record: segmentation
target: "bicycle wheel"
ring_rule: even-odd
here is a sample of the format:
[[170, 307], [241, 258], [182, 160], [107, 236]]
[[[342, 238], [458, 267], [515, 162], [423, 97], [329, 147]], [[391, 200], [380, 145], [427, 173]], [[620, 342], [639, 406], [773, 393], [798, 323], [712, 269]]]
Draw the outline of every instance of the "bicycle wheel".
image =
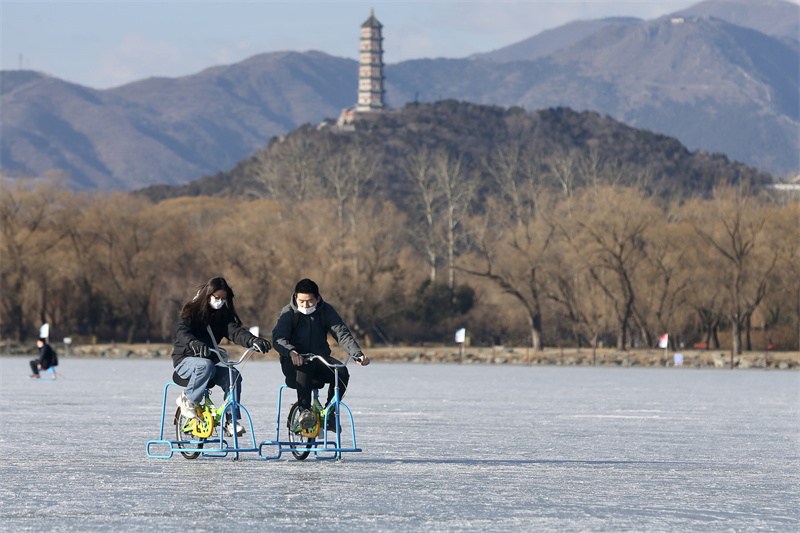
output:
[[[188, 441], [197, 440], [197, 437], [191, 433], [191, 427], [187, 426], [187, 419], [183, 415], [180, 408], [178, 408], [175, 415], [176, 436], [177, 446], [180, 448], [202, 448], [204, 443], [191, 444], [179, 441]], [[200, 454], [200, 452], [185, 452], [181, 451], [180, 453], [187, 459], [196, 459]]]
[[314, 438], [303, 435], [303, 431], [299, 423], [300, 414], [302, 409], [298, 403], [294, 403], [290, 409], [287, 422], [290, 445], [293, 456], [298, 460], [303, 460], [308, 457], [309, 453], [308, 449], [313, 445], [309, 444], [314, 442]]

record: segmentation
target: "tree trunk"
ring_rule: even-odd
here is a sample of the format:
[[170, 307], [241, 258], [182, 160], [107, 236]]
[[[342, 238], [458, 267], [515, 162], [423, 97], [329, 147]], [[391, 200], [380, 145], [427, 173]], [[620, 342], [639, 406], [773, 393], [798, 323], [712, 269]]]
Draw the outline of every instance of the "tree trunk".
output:
[[741, 342], [740, 327], [738, 317], [735, 317], [732, 321], [732, 342], [731, 355], [730, 366], [732, 370], [734, 367], [734, 355], [741, 354]]
[[733, 345], [734, 353], [737, 355], [741, 355], [743, 352], [742, 342], [741, 327], [742, 327], [738, 318], [733, 321], [732, 327]]
[[708, 348], [712, 348], [713, 326], [712, 320], [706, 320], [705, 323], [706, 332], [705, 339], [705, 343]]
[[454, 253], [452, 249], [449, 252], [449, 265], [448, 270], [449, 268], [448, 281], [448, 286], [451, 291], [455, 289], [455, 274]]
[[541, 339], [540, 332], [535, 328], [537, 327], [532, 327], [531, 330], [532, 347], [535, 352], [541, 351]]
[[751, 316], [749, 312], [745, 320], [745, 332], [746, 346], [746, 350], [750, 351], [752, 350], [751, 335]]
[[47, 314], [48, 298], [48, 294], [47, 279], [40, 279], [41, 291], [41, 299], [39, 315], [40, 315], [40, 324], [48, 323]]
[[23, 324], [23, 310], [22, 305], [14, 304], [11, 309], [9, 315], [10, 320], [9, 331], [11, 332], [11, 336], [19, 342], [23, 342], [27, 339], [26, 330]]

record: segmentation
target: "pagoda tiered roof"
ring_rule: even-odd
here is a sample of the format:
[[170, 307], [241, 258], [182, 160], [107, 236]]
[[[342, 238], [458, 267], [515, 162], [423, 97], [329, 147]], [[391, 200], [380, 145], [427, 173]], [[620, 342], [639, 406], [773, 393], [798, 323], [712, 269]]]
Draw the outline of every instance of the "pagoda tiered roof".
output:
[[363, 28], [382, 28], [382, 24], [375, 18], [374, 13], [374, 9], [371, 9], [370, 17], [360, 26]]

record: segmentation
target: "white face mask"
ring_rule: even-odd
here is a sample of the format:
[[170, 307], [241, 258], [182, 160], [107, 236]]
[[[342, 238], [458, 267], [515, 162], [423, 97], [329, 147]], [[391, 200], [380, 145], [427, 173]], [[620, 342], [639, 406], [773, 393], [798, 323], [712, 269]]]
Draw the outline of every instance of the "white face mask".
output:
[[213, 296], [211, 296], [210, 301], [210, 305], [213, 309], [218, 310], [222, 308], [225, 303], [226, 299], [220, 299]]
[[309, 315], [313, 313], [316, 310], [316, 306], [315, 306], [307, 308], [299, 307], [298, 308], [299, 312], [300, 312], [305, 315]]

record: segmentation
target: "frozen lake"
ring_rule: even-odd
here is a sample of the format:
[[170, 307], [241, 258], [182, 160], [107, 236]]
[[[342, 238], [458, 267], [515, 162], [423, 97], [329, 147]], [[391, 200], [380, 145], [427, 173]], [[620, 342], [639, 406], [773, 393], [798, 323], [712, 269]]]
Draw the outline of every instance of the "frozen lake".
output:
[[[0, 396], [3, 418], [0, 499], [0, 530], [7, 531], [259, 531], [705, 531], [738, 530], [796, 531], [800, 530], [800, 373], [791, 371], [392, 364], [377, 362], [365, 368], [354, 366], [346, 402], [353, 410], [360, 453], [347, 454], [344, 462], [296, 460], [289, 454], [267, 462], [250, 453], [237, 462], [229, 458], [151, 459], [145, 455], [145, 442], [158, 437], [162, 389], [171, 374], [170, 360], [63, 359], [59, 369], [66, 378], [52, 382], [29, 381], [27, 358], [0, 358]], [[283, 380], [277, 363], [256, 361], [245, 365], [242, 402], [252, 414], [257, 441], [273, 439], [278, 386]], [[169, 396], [168, 411], [174, 412], [174, 395]]]

